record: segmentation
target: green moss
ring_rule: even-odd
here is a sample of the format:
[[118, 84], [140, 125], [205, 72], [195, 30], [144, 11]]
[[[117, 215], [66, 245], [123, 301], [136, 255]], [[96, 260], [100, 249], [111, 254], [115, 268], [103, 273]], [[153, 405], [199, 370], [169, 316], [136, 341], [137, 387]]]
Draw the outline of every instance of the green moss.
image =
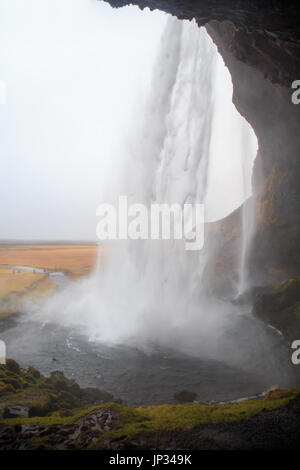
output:
[[286, 280], [275, 286], [274, 286], [270, 289], [270, 293], [274, 295], [278, 295], [282, 296], [280, 298], [281, 302], [288, 303], [288, 304], [292, 303], [296, 300], [295, 299], [299, 300], [300, 290], [300, 278], [296, 278], [294, 279], [290, 279]]
[[[83, 409], [76, 409], [70, 410], [62, 408], [47, 416], [36, 416], [28, 418], [23, 417], [2, 419], [2, 425], [15, 427], [19, 425], [39, 426], [42, 430], [51, 426], [52, 431], [42, 434], [38, 438], [30, 437], [30, 448], [52, 448], [56, 445], [55, 434], [59, 429], [54, 429], [58, 426], [79, 425], [90, 414], [98, 410], [106, 409], [114, 412], [113, 429], [102, 433], [98, 430], [93, 433], [93, 441], [89, 445], [89, 449], [95, 449], [104, 445], [111, 440], [120, 439], [125, 442], [138, 436], [156, 436], [172, 431], [183, 431], [191, 429], [200, 424], [230, 422], [248, 419], [264, 410], [271, 410], [285, 405], [300, 395], [300, 389], [292, 389], [288, 390], [275, 390], [271, 392], [263, 399], [253, 399], [242, 402], [222, 405], [218, 404], [209, 405], [203, 404], [189, 404], [146, 406], [136, 408], [128, 407], [118, 403], [111, 402]], [[84, 439], [84, 432], [91, 438], [91, 429], [83, 429], [78, 437], [78, 441], [74, 440], [74, 448], [80, 448], [83, 442], [91, 442], [91, 439]], [[41, 406], [40, 398], [36, 406]]]
[[18, 363], [14, 360], [12, 359], [7, 359], [5, 367], [9, 371], [15, 373], [15, 374], [19, 374], [20, 372], [20, 367]]
[[134, 410], [120, 405], [118, 409], [120, 413], [120, 428], [101, 434], [103, 435], [89, 447], [91, 448], [97, 448], [106, 441], [117, 439], [123, 437], [125, 441], [130, 439], [138, 435], [143, 435], [158, 434], [176, 430], [188, 430], [200, 424], [230, 422], [244, 419], [248, 419], [264, 410], [271, 410], [283, 406], [300, 394], [300, 389], [291, 389], [286, 391], [277, 390], [269, 394], [266, 398], [249, 400], [243, 402], [224, 405], [215, 404], [215, 405], [194, 404], [176, 405], [164, 405], [141, 407]]
[[[105, 403], [84, 407], [84, 400], [91, 397], [95, 398], [95, 393], [92, 388], [85, 397], [85, 391], [74, 385], [74, 381], [68, 379], [61, 373], [55, 372], [48, 377], [39, 376], [31, 370], [25, 371], [17, 367], [10, 362], [10, 367], [0, 366], [0, 387], [11, 387], [10, 392], [4, 394], [1, 398], [1, 406], [18, 405], [26, 406], [30, 408], [29, 418], [22, 417], [14, 418], [2, 418], [1, 425], [14, 427], [20, 425], [38, 426], [43, 429], [53, 426], [49, 431], [41, 432], [39, 436], [30, 438], [30, 448], [55, 448], [55, 435], [59, 430], [54, 426], [77, 425], [90, 414], [98, 410], [106, 409], [113, 412], [113, 429], [102, 433], [96, 429], [91, 436], [91, 429], [82, 429], [78, 438], [74, 439], [74, 448], [79, 448], [86, 443], [92, 442], [88, 447], [92, 449], [102, 447], [108, 440], [121, 439], [125, 442], [137, 436], [158, 436], [162, 433], [177, 430], [181, 431], [188, 430], [200, 424], [227, 422], [248, 419], [264, 410], [271, 410], [285, 405], [295, 398], [300, 395], [300, 389], [280, 390], [271, 391], [264, 399], [254, 399], [232, 404], [216, 404], [210, 405], [193, 403], [173, 405], [144, 406], [136, 408], [128, 407], [112, 401]], [[15, 379], [19, 380], [22, 388], [15, 390], [12, 385], [4, 382], [8, 380]]]
[[297, 302], [293, 307], [293, 311], [296, 318], [300, 323], [300, 302]]
[[265, 320], [283, 332], [288, 336], [294, 338], [300, 335], [300, 278], [286, 280], [276, 285], [264, 289], [258, 296], [254, 305], [254, 311]]
[[7, 406], [19, 405], [28, 407], [30, 416], [45, 416], [59, 410], [71, 410], [89, 406], [107, 401], [113, 400], [113, 396], [104, 391], [91, 388], [81, 389], [77, 383], [73, 380], [66, 378], [62, 372], [58, 371], [52, 372], [49, 377], [44, 377], [38, 370], [31, 367], [27, 371], [20, 368], [16, 361], [8, 359], [6, 365], [0, 365], [0, 394], [1, 398], [0, 409], [0, 415]]
[[33, 367], [29, 367], [27, 372], [27, 376], [30, 377], [34, 377], [32, 378], [38, 379], [42, 376], [41, 375], [39, 371]]
[[8, 384], [0, 383], [0, 397], [4, 395], [9, 394], [13, 392], [14, 392], [14, 388], [10, 385]]
[[106, 403], [101, 405], [90, 407], [83, 409], [71, 410], [74, 412], [68, 416], [60, 416], [59, 410], [48, 416], [39, 416], [31, 417], [27, 418], [23, 417], [4, 419], [1, 420], [1, 424], [8, 426], [24, 425], [35, 426], [47, 427], [53, 425], [59, 425], [74, 424], [82, 418], [86, 416], [90, 413], [96, 410], [109, 407], [112, 407], [116, 404], [114, 402], [110, 403]]
[[3, 379], [4, 384], [8, 384], [12, 386], [14, 390], [22, 388], [21, 387], [21, 382], [16, 379], [12, 377], [13, 378], [9, 378]]

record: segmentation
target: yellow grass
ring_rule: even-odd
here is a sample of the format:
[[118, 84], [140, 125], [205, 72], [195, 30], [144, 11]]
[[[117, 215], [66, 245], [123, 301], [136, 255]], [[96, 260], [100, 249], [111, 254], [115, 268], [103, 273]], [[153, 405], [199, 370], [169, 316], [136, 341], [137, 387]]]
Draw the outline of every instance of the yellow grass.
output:
[[37, 301], [53, 294], [57, 290], [58, 286], [49, 278], [48, 274], [34, 273], [25, 271], [15, 274], [10, 273], [6, 274], [0, 270], [0, 318], [3, 318], [14, 313], [21, 312], [24, 310], [24, 305], [29, 301]]
[[13, 271], [6, 273], [0, 270], [0, 298], [9, 294], [13, 292], [20, 293], [24, 292], [27, 288], [38, 281], [43, 279], [48, 276], [44, 274], [23, 271], [19, 273], [14, 274]]
[[53, 294], [58, 288], [57, 284], [56, 284], [50, 279], [48, 275], [46, 275], [46, 277], [37, 282], [32, 284], [26, 292], [24, 297], [31, 299], [35, 299], [40, 298], [47, 297]]
[[54, 270], [65, 271], [69, 278], [74, 281], [90, 274], [97, 262], [98, 246], [91, 244], [54, 244], [40, 245], [0, 245], [0, 317], [6, 316], [16, 312], [22, 311], [28, 300], [32, 300], [36, 301], [44, 297], [50, 296], [57, 290], [58, 286], [49, 277], [47, 273], [40, 273], [19, 269], [12, 266], [25, 266], [50, 270]]
[[0, 245], [0, 267], [8, 267], [17, 265], [43, 268], [51, 270], [80, 270], [83, 268], [90, 268], [96, 265], [97, 259], [97, 254], [98, 246], [90, 244], [55, 244], [51, 245]]
[[73, 270], [68, 272], [67, 275], [69, 279], [73, 281], [77, 281], [83, 278], [92, 274], [93, 270], [92, 268], [82, 268], [84, 269], [77, 270]]

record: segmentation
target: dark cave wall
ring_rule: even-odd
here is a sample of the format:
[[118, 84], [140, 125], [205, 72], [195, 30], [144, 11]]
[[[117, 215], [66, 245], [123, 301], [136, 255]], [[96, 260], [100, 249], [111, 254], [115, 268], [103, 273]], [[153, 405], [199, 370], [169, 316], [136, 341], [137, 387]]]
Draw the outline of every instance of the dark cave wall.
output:
[[[300, 143], [299, 125], [300, 121], [300, 105], [293, 104], [291, 100], [292, 90], [291, 85], [294, 80], [300, 79], [300, 3], [295, 1], [285, 2], [279, 1], [217, 0], [133, 0], [142, 8], [147, 7], [163, 10], [176, 16], [181, 19], [195, 19], [200, 26], [204, 25], [216, 44], [231, 74], [233, 83], [233, 101], [238, 110], [252, 126], [258, 138], [259, 148], [253, 171], [253, 201], [256, 223], [254, 238], [249, 253], [249, 266], [252, 277], [259, 285], [299, 274], [299, 238], [299, 189], [300, 165], [299, 161]], [[217, 283], [222, 292], [230, 283], [230, 278], [235, 278], [237, 274], [234, 269], [240, 245], [242, 210], [239, 209], [225, 219], [209, 226], [206, 231], [208, 242], [216, 244], [216, 253], [214, 259], [210, 259], [206, 270], [209, 284]], [[117, 7], [128, 4], [127, 0], [108, 0], [111, 5]]]
[[279, 37], [291, 43], [299, 41], [300, 33], [299, 28], [299, 17], [296, 12], [299, 12], [298, 0], [283, 1], [277, 0], [171, 0], [104, 0], [111, 5], [117, 8], [133, 4], [138, 6], [142, 9], [147, 7], [153, 10], [157, 9], [171, 14], [175, 16], [179, 19], [191, 19], [195, 18], [200, 26], [205, 24], [210, 21], [215, 20], [222, 22], [229, 21], [235, 24], [236, 29], [246, 29], [249, 31], [258, 30], [271, 32], [274, 38]]
[[[265, 50], [269, 50], [269, 56], [258, 49], [257, 40], [261, 33], [235, 32], [235, 27], [229, 23], [210, 22], [206, 28], [216, 44], [231, 74], [233, 83], [233, 102], [238, 110], [252, 126], [258, 138], [259, 150], [254, 164], [252, 181], [254, 194], [253, 196], [254, 212], [256, 224], [254, 236], [249, 255], [249, 266], [252, 277], [258, 283], [265, 283], [299, 274], [299, 225], [299, 190], [300, 164], [299, 160], [300, 142], [299, 124], [300, 120], [300, 105], [293, 104], [291, 99], [292, 91], [290, 82], [287, 86], [282, 78], [281, 70], [285, 71], [285, 77], [294, 69], [296, 60], [284, 50], [278, 51], [273, 62], [272, 49], [265, 45]], [[295, 72], [291, 82], [299, 77]], [[237, 249], [237, 243], [231, 249]], [[221, 244], [221, 250], [227, 247]], [[261, 37], [258, 41], [261, 45]]]
[[[265, 71], [272, 80], [283, 83], [288, 87], [299, 70], [300, 17], [300, 6], [298, 0], [285, 1], [281, 0], [158, 0], [104, 0], [111, 5], [117, 8], [133, 4], [138, 6], [142, 9], [147, 7], [153, 10], [158, 9], [166, 12], [180, 19], [196, 20], [199, 26], [204, 26], [208, 23], [215, 21], [223, 24], [229, 22], [234, 25], [231, 46], [236, 56], [255, 67], [258, 59], [259, 67], [263, 66]], [[287, 56], [288, 67], [283, 67], [284, 56]], [[248, 36], [254, 33], [251, 40]], [[248, 48], [247, 44], [253, 44]]]

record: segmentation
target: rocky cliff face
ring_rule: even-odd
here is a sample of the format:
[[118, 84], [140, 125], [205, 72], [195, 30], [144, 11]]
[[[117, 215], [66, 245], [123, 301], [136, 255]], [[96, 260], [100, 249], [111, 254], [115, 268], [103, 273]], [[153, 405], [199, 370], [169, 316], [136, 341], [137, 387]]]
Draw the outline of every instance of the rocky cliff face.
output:
[[211, 22], [207, 27], [208, 31], [217, 45], [231, 73], [234, 87], [233, 101], [239, 111], [252, 126], [258, 138], [259, 150], [253, 169], [254, 213], [256, 224], [253, 242], [250, 248], [249, 260], [252, 277], [258, 283], [269, 282], [273, 277], [278, 278], [293, 277], [299, 270], [299, 195], [298, 186], [300, 166], [298, 160], [300, 145], [300, 136], [298, 128], [300, 120], [300, 107], [291, 102], [291, 82], [297, 78], [295, 63], [300, 74], [296, 47], [293, 54], [289, 55], [284, 47], [281, 50], [281, 41], [275, 48], [275, 43], [271, 46], [265, 36], [266, 46], [262, 40], [263, 32], [251, 33], [236, 31], [232, 24]]
[[[254, 238], [250, 248], [249, 265], [252, 278], [256, 284], [268, 283], [274, 279], [282, 279], [295, 276], [299, 271], [299, 196], [298, 185], [300, 174], [300, 165], [298, 158], [300, 147], [299, 123], [300, 119], [300, 105], [293, 104], [291, 100], [292, 90], [291, 85], [294, 80], [300, 79], [300, 4], [294, 1], [284, 2], [277, 0], [261, 2], [257, 0], [195, 0], [191, 1], [175, 0], [135, 0], [131, 2], [145, 8], [165, 10], [181, 19], [195, 19], [200, 26], [205, 25], [231, 73], [233, 84], [233, 101], [239, 111], [252, 126], [258, 138], [259, 148], [253, 171], [253, 201], [256, 224]], [[221, 290], [227, 289], [237, 275], [234, 269], [236, 254], [240, 246], [241, 223], [242, 219], [240, 209], [222, 221], [208, 228], [207, 235], [217, 244], [215, 259], [210, 259], [207, 269], [208, 283], [217, 284], [217, 288]], [[108, 0], [113, 7], [120, 7], [130, 3], [125, 0]]]
[[219, 24], [223, 45], [234, 54], [237, 59], [263, 71], [264, 75], [274, 82], [284, 84], [289, 87], [299, 71], [300, 13], [299, 1], [293, 0], [286, 2], [279, 0], [237, 0], [105, 0], [113, 7], [120, 7], [131, 4], [138, 5], [141, 9], [148, 7], [152, 10], [159, 9], [175, 16], [179, 19], [195, 19], [199, 26], [205, 26], [212, 23]]

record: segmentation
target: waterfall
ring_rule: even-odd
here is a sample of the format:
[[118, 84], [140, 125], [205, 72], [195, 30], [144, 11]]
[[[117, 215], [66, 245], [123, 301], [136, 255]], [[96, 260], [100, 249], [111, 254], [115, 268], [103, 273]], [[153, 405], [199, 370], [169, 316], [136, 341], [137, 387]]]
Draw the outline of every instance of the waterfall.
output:
[[203, 28], [199, 30], [195, 25], [170, 19], [161, 41], [162, 45], [154, 67], [152, 87], [145, 111], [145, 118], [139, 137], [136, 141], [130, 175], [126, 175], [131, 184], [132, 177], [139, 176], [140, 186], [135, 192], [136, 196], [147, 201], [190, 203], [204, 202], [207, 187], [212, 123], [214, 108], [214, 81], [216, 73], [217, 50]]
[[[251, 170], [245, 172], [245, 161], [250, 168], [253, 159], [256, 140], [252, 129], [237, 112], [231, 101], [232, 87], [229, 74], [206, 30], [193, 23], [169, 18], [161, 40], [161, 48], [155, 61], [148, 100], [140, 109], [127, 148], [121, 147], [115, 162], [118, 175], [108, 175], [108, 187], [103, 189], [103, 202], [114, 202], [121, 193], [127, 195], [130, 203], [142, 203], [149, 207], [151, 203], [204, 203], [206, 219], [213, 218], [219, 204], [225, 216], [251, 194]], [[202, 273], [206, 257], [205, 246], [202, 251], [190, 252], [185, 250], [182, 240], [128, 240], [100, 245], [105, 254], [105, 262], [99, 264], [93, 277], [57, 295], [45, 307], [47, 317], [62, 324], [79, 326], [93, 340], [141, 345], [157, 343], [165, 344], [189, 353], [238, 361], [246, 360], [239, 352], [242, 344], [244, 356], [249, 354], [243, 335], [232, 335], [232, 331], [239, 320], [236, 308], [219, 300], [206, 297], [202, 291]], [[214, 175], [220, 166], [228, 176], [227, 167], [234, 167], [232, 181], [223, 181], [219, 170], [219, 183]]]
[[250, 249], [250, 246], [255, 227], [254, 212], [254, 203], [253, 198], [249, 198], [243, 205], [242, 210], [242, 221], [241, 244], [240, 264], [239, 271], [239, 277], [236, 296], [237, 298], [246, 292], [251, 286], [251, 280], [249, 279], [248, 264], [248, 257]]

